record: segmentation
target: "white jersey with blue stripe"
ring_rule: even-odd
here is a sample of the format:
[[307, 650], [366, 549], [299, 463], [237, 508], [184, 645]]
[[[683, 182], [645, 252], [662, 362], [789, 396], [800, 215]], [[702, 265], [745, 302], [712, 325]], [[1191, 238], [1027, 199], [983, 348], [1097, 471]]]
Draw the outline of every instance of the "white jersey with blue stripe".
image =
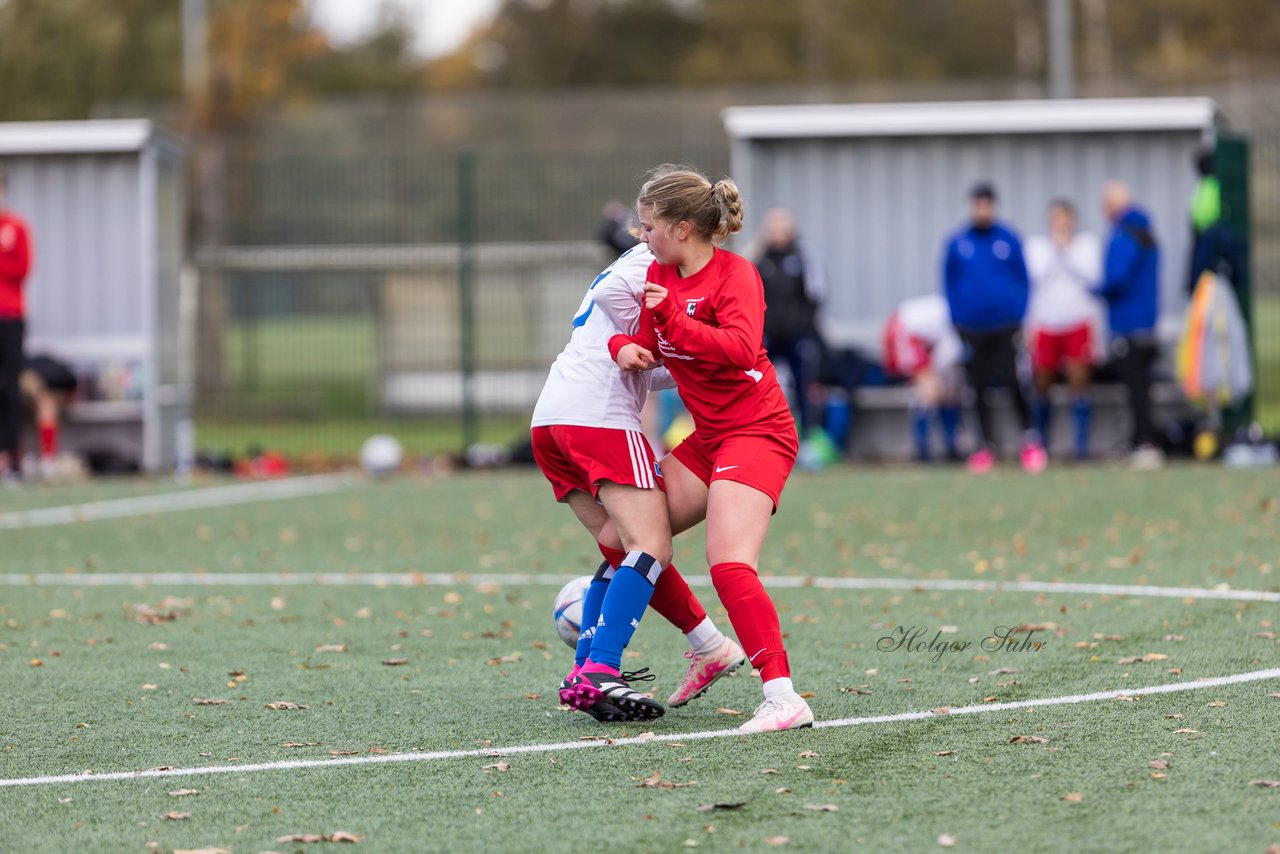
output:
[[651, 388], [674, 387], [664, 367], [643, 373], [621, 371], [610, 357], [608, 342], [616, 334], [635, 334], [638, 324], [647, 272], [654, 259], [646, 244], [640, 244], [626, 252], [595, 278], [572, 319], [572, 330], [569, 342], [554, 362], [534, 410], [531, 427], [565, 425], [641, 430], [640, 414]]

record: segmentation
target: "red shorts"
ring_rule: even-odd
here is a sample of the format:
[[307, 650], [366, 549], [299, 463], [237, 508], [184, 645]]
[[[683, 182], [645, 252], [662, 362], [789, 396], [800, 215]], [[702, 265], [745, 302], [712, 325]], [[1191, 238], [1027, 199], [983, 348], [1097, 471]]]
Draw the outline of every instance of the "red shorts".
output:
[[1051, 332], [1038, 328], [1032, 329], [1032, 342], [1031, 355], [1033, 368], [1040, 371], [1055, 372], [1060, 370], [1066, 362], [1092, 362], [1092, 338], [1090, 325], [1086, 323], [1060, 332]]
[[638, 431], [610, 428], [558, 425], [534, 427], [531, 432], [533, 454], [536, 464], [551, 484], [557, 501], [564, 501], [572, 490], [582, 490], [597, 499], [600, 482], [605, 481], [648, 489], [664, 487], [653, 452], [646, 438]]
[[885, 371], [893, 376], [911, 378], [929, 366], [931, 360], [929, 344], [922, 339], [911, 335], [901, 323], [896, 311], [890, 318], [885, 327], [883, 346]]
[[770, 496], [776, 513], [786, 480], [796, 460], [799, 445], [794, 432], [784, 435], [731, 435], [720, 438], [714, 447], [710, 447], [696, 431], [687, 437], [670, 453], [708, 486], [715, 480], [731, 480], [754, 488]]

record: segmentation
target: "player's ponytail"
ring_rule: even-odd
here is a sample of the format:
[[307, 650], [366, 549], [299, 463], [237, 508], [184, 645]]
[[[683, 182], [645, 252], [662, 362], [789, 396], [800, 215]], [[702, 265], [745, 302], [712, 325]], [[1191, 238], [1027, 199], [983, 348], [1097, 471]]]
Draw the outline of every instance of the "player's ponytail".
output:
[[738, 188], [731, 179], [723, 179], [713, 183], [696, 171], [678, 166], [664, 165], [652, 171], [641, 189], [637, 202], [637, 207], [650, 206], [655, 217], [671, 223], [687, 221], [696, 233], [704, 239], [719, 243], [743, 228], [743, 208]]

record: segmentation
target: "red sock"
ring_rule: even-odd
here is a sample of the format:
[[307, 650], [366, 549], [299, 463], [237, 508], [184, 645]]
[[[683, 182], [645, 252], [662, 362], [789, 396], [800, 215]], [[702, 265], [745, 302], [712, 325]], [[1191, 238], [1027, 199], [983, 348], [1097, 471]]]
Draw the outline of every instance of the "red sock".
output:
[[41, 455], [44, 457], [51, 457], [56, 456], [57, 448], [58, 427], [56, 422], [49, 424], [41, 424], [39, 428], [39, 437], [41, 449]]
[[763, 681], [790, 676], [789, 665], [776, 608], [760, 581], [755, 569], [745, 563], [719, 563], [711, 567], [710, 572], [712, 581], [721, 601], [724, 605], [739, 642], [747, 653], [752, 665], [759, 670]]
[[617, 569], [626, 557], [627, 552], [620, 550], [614, 549], [599, 543], [598, 546], [600, 552], [604, 558], [613, 568]]
[[673, 565], [668, 565], [660, 575], [649, 603], [650, 607], [679, 629], [683, 634], [687, 634], [703, 622], [707, 615], [701, 603], [692, 592], [687, 583]]

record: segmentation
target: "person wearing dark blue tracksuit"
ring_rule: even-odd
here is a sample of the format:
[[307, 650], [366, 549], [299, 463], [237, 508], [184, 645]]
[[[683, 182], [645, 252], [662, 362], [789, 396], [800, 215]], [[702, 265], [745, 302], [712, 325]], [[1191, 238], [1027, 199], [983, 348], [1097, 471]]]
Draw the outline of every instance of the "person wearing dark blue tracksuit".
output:
[[1106, 302], [1111, 338], [1111, 352], [1116, 372], [1128, 390], [1132, 425], [1131, 442], [1137, 450], [1154, 448], [1155, 438], [1150, 395], [1152, 368], [1158, 354], [1156, 331], [1158, 301], [1159, 250], [1148, 214], [1133, 203], [1129, 188], [1118, 182], [1109, 182], [1103, 190], [1103, 209], [1113, 226], [1106, 249], [1103, 278], [1095, 292]]
[[983, 473], [994, 465], [994, 422], [986, 391], [1001, 384], [1009, 388], [1023, 432], [1022, 467], [1032, 472], [1043, 470], [1047, 460], [1041, 440], [1031, 428], [1030, 410], [1017, 377], [1016, 360], [1021, 327], [1028, 301], [1029, 283], [1021, 242], [1016, 232], [996, 218], [996, 193], [990, 184], [980, 183], [970, 192], [971, 222], [947, 240], [943, 266], [944, 291], [953, 323], [965, 347], [965, 370], [975, 394], [980, 435], [978, 445], [968, 461], [971, 472]]

